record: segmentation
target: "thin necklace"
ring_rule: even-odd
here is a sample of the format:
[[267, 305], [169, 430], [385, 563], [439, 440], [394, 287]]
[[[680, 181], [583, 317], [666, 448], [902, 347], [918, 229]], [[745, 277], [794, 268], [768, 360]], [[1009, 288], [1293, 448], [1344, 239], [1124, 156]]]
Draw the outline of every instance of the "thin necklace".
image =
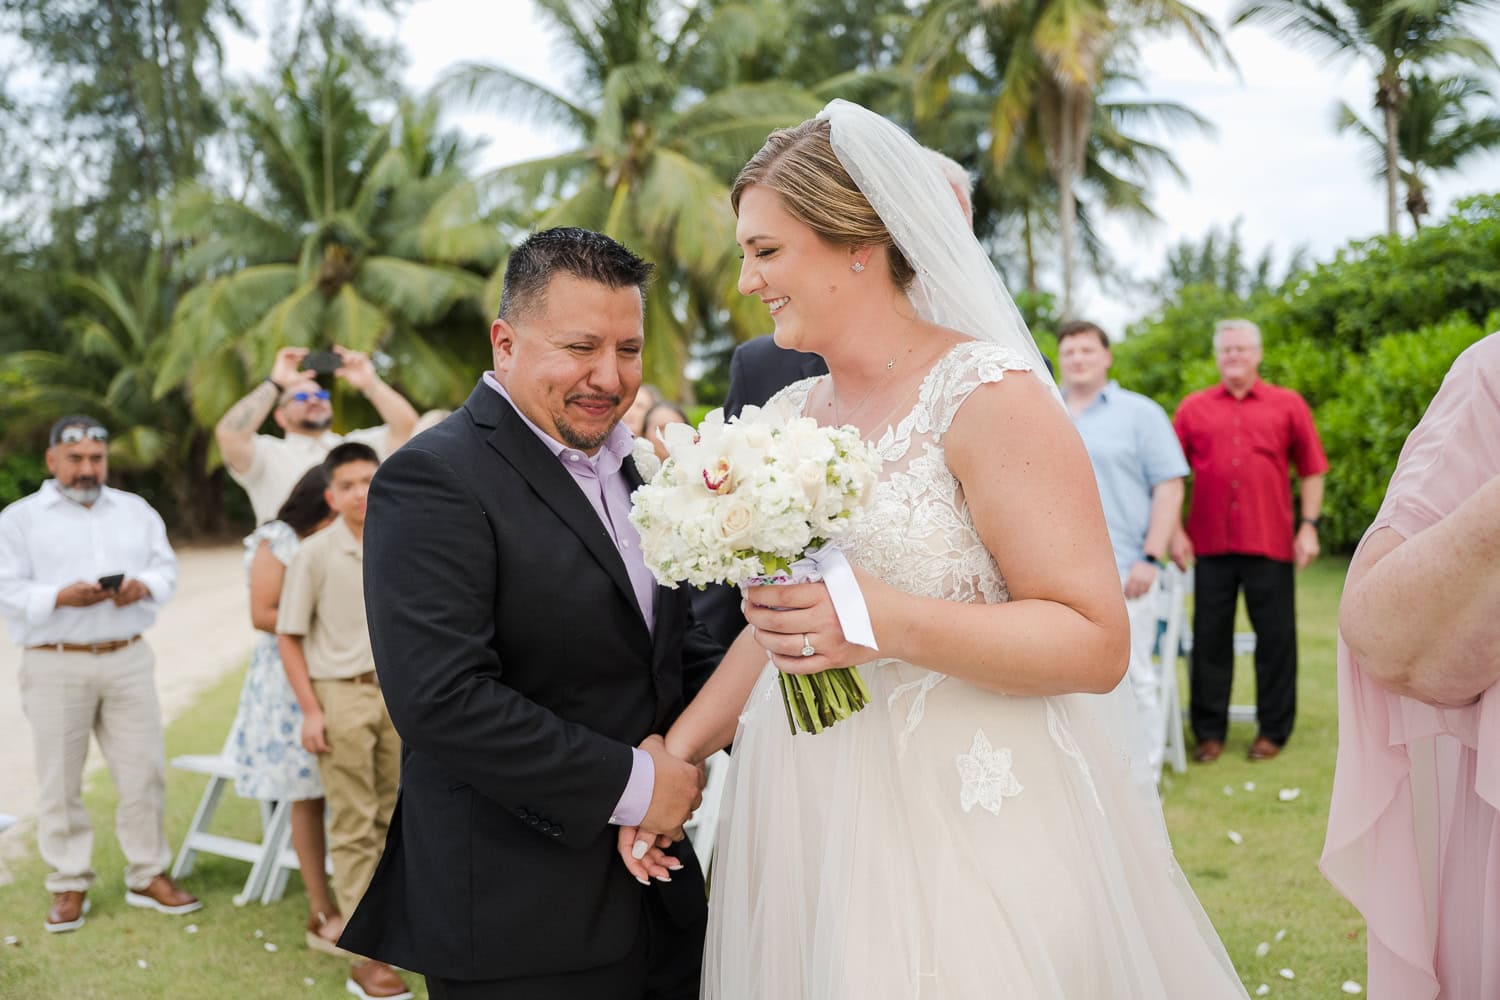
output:
[[847, 424], [854, 414], [860, 411], [870, 399], [874, 392], [887, 382], [893, 375], [898, 358], [903, 359], [910, 354], [913, 348], [909, 346], [904, 354], [899, 356], [892, 356], [885, 364], [886, 373], [872, 385], [852, 408], [841, 416], [836, 388], [832, 395], [832, 402], [834, 413], [835, 425], [840, 426]]

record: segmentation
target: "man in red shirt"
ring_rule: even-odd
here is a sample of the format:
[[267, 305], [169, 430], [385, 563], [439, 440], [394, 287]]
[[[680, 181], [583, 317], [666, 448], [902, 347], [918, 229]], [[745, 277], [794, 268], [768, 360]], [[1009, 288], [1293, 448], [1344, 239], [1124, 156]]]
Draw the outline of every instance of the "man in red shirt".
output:
[[[1306, 403], [1296, 391], [1264, 383], [1257, 374], [1262, 355], [1260, 330], [1248, 320], [1234, 319], [1218, 323], [1213, 340], [1221, 384], [1189, 395], [1177, 410], [1174, 425], [1193, 475], [1193, 491], [1185, 536], [1180, 532], [1173, 545], [1173, 559], [1183, 564], [1196, 553], [1194, 633], [1190, 680], [1190, 720], [1197, 742], [1194, 759], [1211, 763], [1223, 752], [1233, 671], [1233, 634], [1238, 593], [1242, 587], [1256, 640], [1255, 660], [1259, 732], [1248, 754], [1252, 761], [1274, 758], [1290, 735], [1295, 717], [1297, 661], [1293, 567], [1300, 570], [1319, 555], [1318, 526], [1327, 462]], [[1295, 466], [1300, 482], [1300, 514], [1294, 531], [1289, 465]]]

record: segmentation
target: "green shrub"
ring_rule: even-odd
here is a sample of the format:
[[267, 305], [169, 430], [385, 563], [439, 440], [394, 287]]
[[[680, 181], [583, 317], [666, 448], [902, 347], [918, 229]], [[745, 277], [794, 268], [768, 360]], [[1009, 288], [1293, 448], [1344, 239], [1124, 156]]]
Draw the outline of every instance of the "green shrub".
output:
[[1462, 314], [1413, 332], [1389, 335], [1374, 343], [1367, 354], [1342, 378], [1337, 395], [1318, 408], [1314, 416], [1330, 461], [1322, 533], [1325, 545], [1342, 548], [1355, 544], [1376, 515], [1406, 438], [1421, 418], [1457, 356], [1488, 333], [1500, 327], [1500, 312], [1495, 312], [1481, 326]]

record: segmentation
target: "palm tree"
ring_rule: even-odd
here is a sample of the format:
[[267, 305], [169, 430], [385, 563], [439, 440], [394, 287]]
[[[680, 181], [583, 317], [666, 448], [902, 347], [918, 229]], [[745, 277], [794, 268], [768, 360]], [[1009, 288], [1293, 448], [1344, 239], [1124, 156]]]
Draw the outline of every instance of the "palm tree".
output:
[[[1406, 189], [1405, 208], [1418, 232], [1429, 209], [1427, 193], [1431, 173], [1455, 169], [1470, 157], [1500, 147], [1500, 116], [1492, 100], [1493, 94], [1481, 79], [1467, 76], [1431, 77], [1419, 74], [1403, 82], [1407, 100], [1399, 121], [1397, 148], [1401, 180]], [[1336, 113], [1337, 128], [1360, 135], [1371, 149], [1375, 176], [1384, 178], [1386, 167], [1386, 144], [1383, 136], [1343, 102]]]
[[[1229, 58], [1217, 32], [1205, 14], [1180, 0], [1142, 0], [1116, 4], [1096, 0], [936, 0], [918, 28], [908, 59], [919, 80], [919, 91], [949, 92], [955, 72], [963, 72], [966, 51], [978, 47], [992, 66], [983, 73], [996, 81], [988, 115], [989, 159], [996, 174], [1002, 176], [1014, 156], [1035, 163], [1039, 151], [1056, 191], [1058, 233], [1061, 246], [1063, 318], [1071, 315], [1078, 236], [1078, 188], [1089, 162], [1090, 131], [1098, 124], [1094, 105], [1113, 66], [1123, 66], [1137, 41], [1152, 34], [1181, 31], [1209, 58]], [[943, 102], [918, 98], [919, 113], [935, 113]], [[1028, 140], [1040, 142], [1023, 153]]]
[[238, 117], [252, 170], [244, 197], [192, 187], [177, 198], [171, 215], [175, 237], [187, 242], [178, 270], [192, 284], [173, 315], [172, 341], [153, 388], [159, 396], [188, 380], [195, 417], [209, 426], [247, 389], [247, 372], [263, 373], [277, 348], [289, 344], [323, 346], [335, 343], [368, 352], [379, 348], [403, 361], [399, 376], [406, 393], [422, 403], [449, 405], [461, 395], [468, 376], [464, 365], [430, 336], [456, 310], [477, 306], [483, 290], [482, 272], [494, 263], [499, 247], [468, 240], [445, 256], [426, 252], [424, 225], [434, 206], [464, 180], [458, 168], [468, 147], [436, 131], [437, 104], [402, 98], [389, 118], [377, 122], [346, 58], [332, 52], [308, 74], [286, 70], [278, 87], [252, 86], [241, 100]]
[[[451, 197], [514, 207], [502, 222], [515, 236], [528, 229], [572, 224], [610, 234], [658, 265], [658, 275], [648, 295], [646, 313], [646, 378], [673, 395], [683, 395], [683, 369], [691, 342], [728, 332], [740, 340], [767, 327], [763, 306], [736, 293], [738, 266], [727, 183], [772, 130], [812, 117], [830, 96], [850, 96], [871, 82], [859, 73], [842, 75], [810, 89], [777, 82], [736, 82], [736, 68], [767, 28], [739, 5], [696, 4], [667, 14], [663, 0], [624, 0], [583, 4], [557, 0], [538, 0], [537, 9], [554, 27], [580, 70], [574, 84], [575, 100], [497, 65], [467, 64], [450, 73], [442, 90], [461, 99], [567, 128], [580, 142], [566, 152], [501, 168]], [[491, 279], [486, 305], [498, 303], [503, 261]], [[680, 24], [669, 36], [659, 32], [662, 24]]]
[[1389, 235], [1397, 235], [1401, 117], [1409, 97], [1405, 80], [1415, 66], [1441, 59], [1452, 59], [1487, 68], [1496, 68], [1495, 58], [1484, 42], [1464, 29], [1464, 21], [1489, 3], [1483, 0], [1250, 0], [1234, 15], [1233, 24], [1262, 23], [1291, 42], [1335, 56], [1353, 56], [1368, 64], [1376, 76], [1373, 102], [1382, 119], [1384, 169], [1387, 191], [1387, 225]]

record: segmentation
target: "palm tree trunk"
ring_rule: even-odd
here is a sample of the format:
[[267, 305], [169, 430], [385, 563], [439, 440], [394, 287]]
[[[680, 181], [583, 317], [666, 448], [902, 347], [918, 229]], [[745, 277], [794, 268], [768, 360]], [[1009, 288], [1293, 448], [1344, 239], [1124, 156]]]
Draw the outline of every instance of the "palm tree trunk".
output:
[[1387, 186], [1387, 207], [1388, 233], [1392, 236], [1398, 235], [1398, 195], [1399, 173], [1397, 142], [1398, 116], [1395, 107], [1388, 105], [1383, 110], [1385, 129], [1385, 174]]
[[1031, 211], [1028, 206], [1022, 210], [1024, 247], [1027, 291], [1034, 293], [1038, 291], [1037, 276], [1037, 268], [1031, 216]]

